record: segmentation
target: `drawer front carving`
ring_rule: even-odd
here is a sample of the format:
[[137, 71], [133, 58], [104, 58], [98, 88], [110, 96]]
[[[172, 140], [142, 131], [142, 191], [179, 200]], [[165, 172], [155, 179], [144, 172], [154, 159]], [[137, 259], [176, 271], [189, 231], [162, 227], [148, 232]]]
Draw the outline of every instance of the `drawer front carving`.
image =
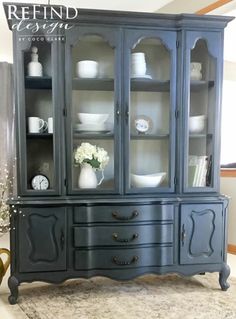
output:
[[114, 245], [114, 246], [123, 245], [153, 244], [166, 243], [173, 243], [173, 224], [169, 223], [169, 224], [144, 225], [128, 226], [101, 226], [79, 227], [74, 227], [74, 246], [78, 247]]
[[113, 205], [107, 206], [81, 206], [74, 208], [74, 223], [84, 223], [107, 222], [115, 222], [126, 223], [142, 221], [152, 221], [173, 220], [174, 212], [174, 205], [123, 205]]
[[79, 250], [75, 251], [75, 269], [78, 270], [101, 269], [120, 269], [137, 267], [160, 266], [169, 265], [173, 264], [173, 247], [160, 247], [156, 246], [154, 247], [150, 247], [131, 249], [105, 249], [83, 250]]

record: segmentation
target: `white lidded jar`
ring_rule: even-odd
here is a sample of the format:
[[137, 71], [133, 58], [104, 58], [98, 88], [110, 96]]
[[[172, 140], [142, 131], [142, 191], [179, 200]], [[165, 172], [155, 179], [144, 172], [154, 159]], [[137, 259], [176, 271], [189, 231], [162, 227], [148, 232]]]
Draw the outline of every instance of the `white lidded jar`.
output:
[[38, 56], [37, 51], [38, 53], [38, 48], [34, 46], [31, 49], [31, 62], [29, 62], [27, 68], [27, 72], [28, 76], [42, 76], [43, 74], [43, 70], [42, 65], [38, 60]]

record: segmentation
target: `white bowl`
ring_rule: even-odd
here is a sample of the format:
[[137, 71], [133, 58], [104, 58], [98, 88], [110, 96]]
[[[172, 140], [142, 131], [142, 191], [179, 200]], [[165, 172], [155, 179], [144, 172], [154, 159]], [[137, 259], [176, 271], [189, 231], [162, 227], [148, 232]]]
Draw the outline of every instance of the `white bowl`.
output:
[[199, 116], [193, 116], [189, 118], [189, 132], [192, 133], [200, 133], [204, 130], [205, 126], [205, 121], [206, 117], [205, 115], [201, 115]]
[[84, 124], [100, 124], [105, 123], [109, 116], [109, 114], [102, 114], [84, 113], [77, 113], [78, 118], [81, 123]]
[[134, 187], [140, 187], [138, 188], [145, 187], [156, 187], [160, 185], [165, 178], [166, 174], [166, 172], [162, 172], [158, 173], [145, 175], [141, 175], [131, 174], [131, 185]]
[[78, 62], [76, 66], [76, 72], [78, 77], [85, 78], [96, 78], [98, 74], [98, 62], [90, 60], [85, 60]]

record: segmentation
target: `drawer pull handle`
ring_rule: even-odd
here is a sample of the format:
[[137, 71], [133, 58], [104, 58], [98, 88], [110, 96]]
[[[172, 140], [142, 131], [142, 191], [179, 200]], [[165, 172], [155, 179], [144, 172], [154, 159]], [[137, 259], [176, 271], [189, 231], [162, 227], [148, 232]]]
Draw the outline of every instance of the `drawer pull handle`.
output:
[[132, 241], [138, 238], [139, 235], [137, 233], [133, 234], [131, 238], [119, 238], [117, 233], [113, 233], [112, 236], [113, 240], [115, 240], [117, 242], [127, 243]]
[[182, 227], [181, 238], [182, 246], [184, 246], [185, 241], [186, 237], [186, 233], [185, 226], [183, 223]]
[[130, 216], [119, 216], [117, 212], [113, 212], [112, 215], [115, 219], [125, 221], [131, 220], [135, 218], [139, 215], [138, 211], [135, 210], [135, 212], [134, 210]]
[[60, 244], [62, 252], [63, 251], [65, 242], [65, 237], [63, 229], [61, 229]]
[[118, 260], [118, 257], [116, 256], [115, 255], [112, 259], [112, 261], [116, 264], [120, 266], [125, 266], [130, 265], [137, 262], [139, 258], [138, 256], [133, 256], [131, 260], [129, 261], [122, 261]]

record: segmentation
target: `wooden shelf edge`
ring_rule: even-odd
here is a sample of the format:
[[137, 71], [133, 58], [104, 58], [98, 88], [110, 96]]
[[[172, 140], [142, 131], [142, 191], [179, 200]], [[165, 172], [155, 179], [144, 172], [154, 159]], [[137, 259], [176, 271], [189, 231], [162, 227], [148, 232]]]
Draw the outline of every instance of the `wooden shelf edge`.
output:
[[220, 176], [223, 177], [232, 177], [236, 178], [236, 168], [234, 169], [221, 168], [220, 172]]
[[236, 245], [228, 244], [228, 253], [230, 253], [236, 255]]

